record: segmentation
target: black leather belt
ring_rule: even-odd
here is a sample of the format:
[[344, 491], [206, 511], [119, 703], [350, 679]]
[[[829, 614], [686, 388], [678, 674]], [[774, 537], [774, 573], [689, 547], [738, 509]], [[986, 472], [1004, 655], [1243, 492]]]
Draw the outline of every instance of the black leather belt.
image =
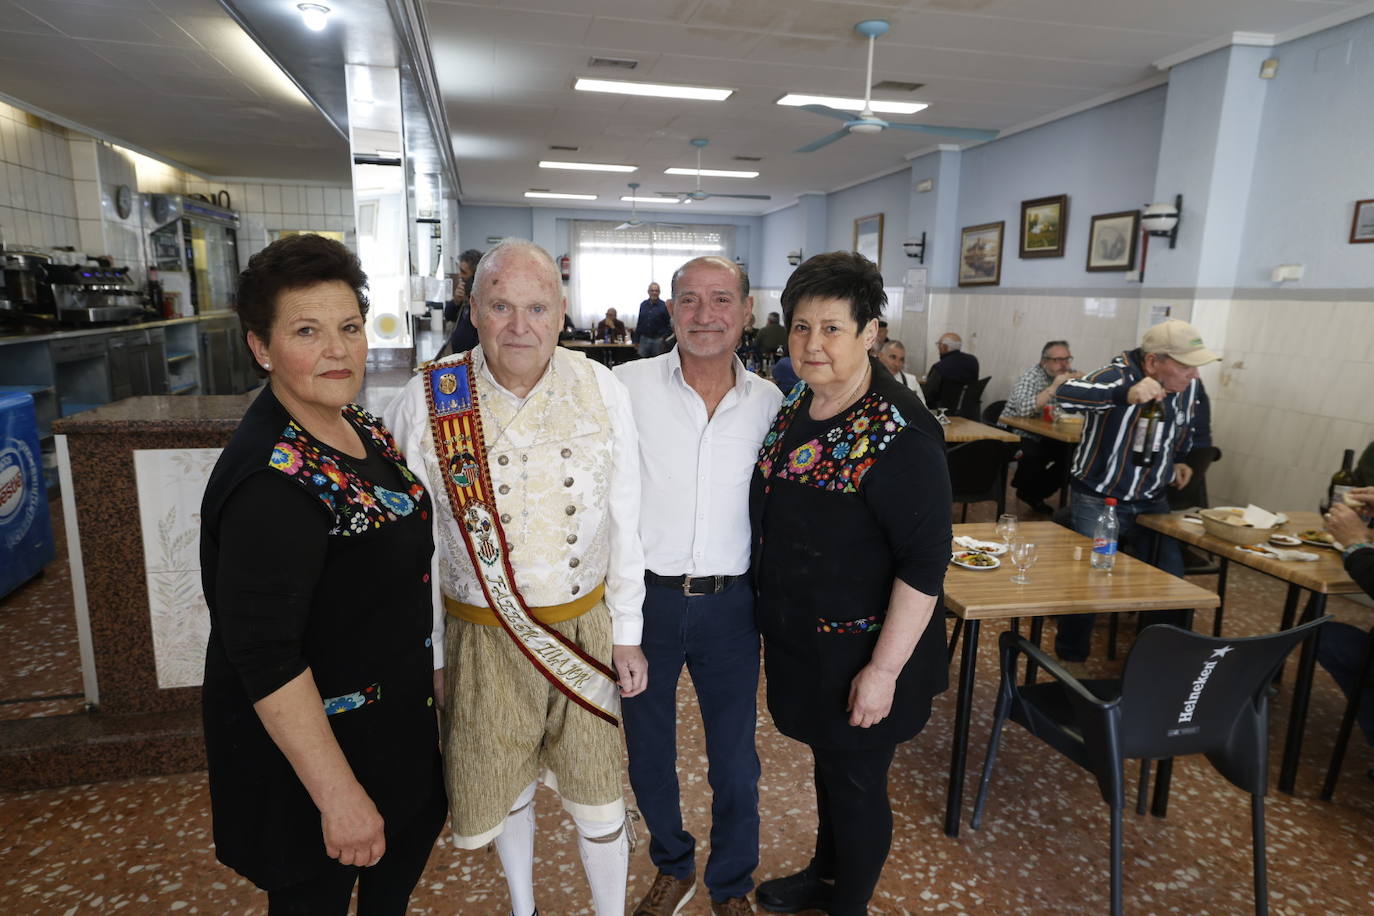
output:
[[687, 597], [720, 594], [741, 575], [723, 575], [692, 577], [685, 575], [665, 576], [646, 570], [645, 579], [648, 583], [681, 591]]

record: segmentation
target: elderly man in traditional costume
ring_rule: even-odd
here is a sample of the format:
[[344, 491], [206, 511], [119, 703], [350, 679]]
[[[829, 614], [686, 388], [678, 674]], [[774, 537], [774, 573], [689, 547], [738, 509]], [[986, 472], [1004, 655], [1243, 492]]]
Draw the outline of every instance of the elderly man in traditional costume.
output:
[[471, 351], [423, 367], [384, 413], [411, 468], [434, 496], [435, 681], [446, 711], [443, 750], [455, 846], [474, 850], [494, 841], [509, 884], [513, 916], [536, 912], [532, 879], [535, 789], [541, 779], [558, 792], [577, 829], [578, 845], [598, 915], [623, 914], [628, 856], [621, 778], [620, 697], [638, 695], [647, 685], [647, 664], [639, 647], [644, 593], [643, 556], [638, 536], [640, 492], [637, 436], [628, 392], [602, 365], [556, 345], [565, 310], [557, 268], [546, 251], [525, 240], [503, 240], [478, 265], [472, 294], [473, 316], [482, 343]]

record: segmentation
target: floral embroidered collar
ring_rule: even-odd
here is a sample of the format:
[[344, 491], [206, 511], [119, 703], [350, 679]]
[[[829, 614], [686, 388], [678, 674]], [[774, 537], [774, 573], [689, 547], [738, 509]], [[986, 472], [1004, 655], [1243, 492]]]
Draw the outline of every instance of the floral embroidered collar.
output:
[[293, 419], [289, 420], [271, 454], [269, 467], [291, 478], [321, 500], [334, 517], [335, 525], [331, 533], [345, 536], [362, 534], [420, 510], [422, 518], [428, 519], [427, 493], [406, 466], [390, 435], [377, 419], [353, 403], [343, 410], [343, 414], [359, 431], [367, 434], [385, 459], [398, 468], [407, 484], [406, 492], [394, 491], [364, 479], [347, 461], [340, 461], [338, 453], [313, 437]]
[[832, 492], [857, 493], [865, 476], [880, 455], [909, 423], [894, 404], [874, 388], [847, 410], [841, 419], [823, 434], [799, 445], [786, 455], [782, 454], [787, 430], [803, 402], [808, 386], [803, 382], [796, 386], [784, 401], [762, 445], [757, 466], [765, 480], [774, 476]]

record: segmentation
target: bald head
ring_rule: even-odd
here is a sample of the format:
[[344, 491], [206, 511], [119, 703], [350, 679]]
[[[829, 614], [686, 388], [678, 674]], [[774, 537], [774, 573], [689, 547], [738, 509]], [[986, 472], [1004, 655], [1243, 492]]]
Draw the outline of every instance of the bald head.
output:
[[507, 238], [502, 240], [482, 256], [476, 267], [473, 286], [474, 295], [480, 299], [489, 286], [500, 274], [503, 266], [517, 260], [532, 262], [553, 291], [561, 290], [561, 275], [558, 267], [547, 251], [531, 241], [517, 238]]

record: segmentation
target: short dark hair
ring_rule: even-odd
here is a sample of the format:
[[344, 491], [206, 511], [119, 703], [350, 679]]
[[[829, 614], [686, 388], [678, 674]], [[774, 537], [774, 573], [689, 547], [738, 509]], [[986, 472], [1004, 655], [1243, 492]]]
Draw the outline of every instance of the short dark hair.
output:
[[669, 288], [676, 299], [676, 287], [680, 274], [693, 265], [705, 263], [711, 263], [734, 270], [738, 280], [741, 302], [749, 295], [750, 287], [750, 282], [747, 272], [741, 263], [718, 255], [709, 255], [691, 259], [679, 267], [672, 275]]
[[[279, 239], [250, 257], [247, 268], [239, 274], [236, 310], [244, 336], [250, 331], [265, 343], [270, 341], [271, 328], [276, 316], [277, 299], [282, 292], [305, 288], [319, 283], [342, 281], [353, 290], [361, 314], [365, 317], [370, 303], [364, 292], [367, 286], [367, 277], [357, 256], [341, 243], [315, 234], [300, 234]], [[254, 360], [254, 367], [260, 377], [266, 375]]]
[[474, 270], [483, 256], [483, 252], [476, 249], [470, 249], [463, 252], [459, 257], [459, 264], [468, 263]]
[[793, 271], [781, 295], [781, 302], [786, 324], [790, 327], [796, 307], [802, 300], [815, 298], [847, 300], [860, 333], [871, 320], [878, 319], [887, 303], [881, 272], [874, 263], [860, 254], [844, 251], [836, 251], [812, 256]]

